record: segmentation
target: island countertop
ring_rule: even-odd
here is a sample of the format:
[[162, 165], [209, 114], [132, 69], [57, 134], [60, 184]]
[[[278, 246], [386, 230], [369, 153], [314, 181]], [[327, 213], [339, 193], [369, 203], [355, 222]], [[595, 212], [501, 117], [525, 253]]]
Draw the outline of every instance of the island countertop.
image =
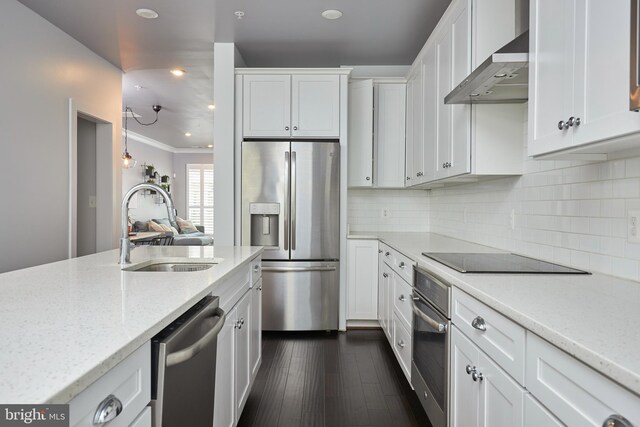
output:
[[171, 273], [122, 271], [118, 262], [118, 251], [114, 250], [87, 256], [0, 274], [0, 340], [2, 347], [0, 358], [0, 403], [66, 403], [146, 342], [206, 295], [213, 292], [226, 277], [262, 253], [262, 247], [228, 247], [146, 246], [134, 249], [131, 253], [132, 264], [162, 258], [221, 259], [220, 263], [207, 270], [194, 272]]

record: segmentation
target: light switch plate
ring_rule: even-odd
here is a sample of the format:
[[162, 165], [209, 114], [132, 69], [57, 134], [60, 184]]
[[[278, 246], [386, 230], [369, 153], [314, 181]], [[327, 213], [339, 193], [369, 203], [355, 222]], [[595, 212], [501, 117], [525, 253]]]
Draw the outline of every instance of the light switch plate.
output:
[[629, 211], [627, 217], [627, 238], [628, 242], [633, 243], [640, 243], [640, 211]]

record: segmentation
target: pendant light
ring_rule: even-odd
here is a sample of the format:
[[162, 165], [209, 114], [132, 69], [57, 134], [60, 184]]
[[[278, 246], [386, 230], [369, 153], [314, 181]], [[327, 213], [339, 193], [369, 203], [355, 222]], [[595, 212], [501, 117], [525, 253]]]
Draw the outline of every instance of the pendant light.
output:
[[136, 166], [137, 162], [128, 152], [128, 117], [130, 113], [133, 118], [141, 125], [145, 126], [149, 126], [155, 124], [158, 120], [158, 113], [163, 108], [159, 105], [153, 105], [152, 108], [156, 114], [155, 121], [148, 123], [143, 123], [138, 120], [131, 108], [127, 106], [125, 109], [125, 128], [124, 147], [124, 151], [121, 158], [122, 160], [122, 167], [127, 170]]

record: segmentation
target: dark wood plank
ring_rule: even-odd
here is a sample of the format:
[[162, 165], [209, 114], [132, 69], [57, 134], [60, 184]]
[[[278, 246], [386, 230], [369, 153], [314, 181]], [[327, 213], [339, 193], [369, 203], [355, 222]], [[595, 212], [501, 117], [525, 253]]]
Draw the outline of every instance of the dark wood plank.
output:
[[379, 384], [375, 383], [367, 383], [363, 385], [364, 394], [368, 412], [371, 427], [387, 427], [393, 425], [393, 420], [386, 404], [386, 398], [382, 392]]
[[301, 426], [303, 395], [305, 387], [305, 371], [307, 367], [305, 358], [299, 357], [292, 357], [288, 372], [285, 390], [280, 414], [277, 425], [280, 427], [292, 427]]
[[346, 425], [360, 426], [369, 425], [369, 419], [365, 399], [356, 359], [355, 354], [351, 353], [341, 353], [339, 361], [339, 371], [338, 375], [342, 393], [341, 400], [345, 407]]

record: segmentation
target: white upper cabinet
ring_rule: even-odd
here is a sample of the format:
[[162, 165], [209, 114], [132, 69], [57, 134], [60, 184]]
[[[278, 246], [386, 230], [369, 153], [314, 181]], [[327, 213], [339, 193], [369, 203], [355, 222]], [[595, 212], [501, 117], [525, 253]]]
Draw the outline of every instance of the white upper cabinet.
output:
[[292, 102], [291, 135], [295, 137], [311, 137], [338, 138], [340, 134], [340, 84], [338, 75], [292, 75]]
[[[630, 110], [629, 101], [630, 96], [631, 38], [631, 4], [627, 1], [586, 0], [581, 2], [576, 1], [532, 0], [531, 5], [529, 104], [529, 136], [528, 147], [529, 155], [536, 156], [559, 152], [555, 155], [586, 154], [604, 154], [631, 147], [635, 142], [619, 138], [640, 132], [640, 113]], [[605, 140], [607, 144], [593, 144]]]
[[244, 137], [289, 137], [291, 133], [291, 75], [245, 75], [243, 89], [243, 129]]
[[399, 188], [404, 187], [405, 177], [405, 134], [406, 84], [380, 84], [375, 86], [375, 126], [374, 145], [376, 150], [375, 161], [375, 172], [374, 179], [376, 188]]
[[348, 111], [348, 186], [353, 187], [371, 187], [373, 183], [373, 121], [374, 97], [373, 80], [365, 80], [353, 81], [349, 83]]
[[[428, 188], [431, 181], [452, 180], [468, 174], [476, 176], [512, 175], [522, 173], [524, 113], [524, 105], [482, 105], [444, 104], [444, 99], [457, 85], [462, 84], [474, 67], [482, 63], [492, 53], [515, 38], [515, 0], [454, 0], [427, 41], [408, 75], [407, 152], [407, 165], [408, 186], [421, 185]], [[419, 72], [421, 79], [415, 77]]]
[[338, 138], [340, 134], [340, 76], [336, 74], [317, 75], [303, 74], [275, 74], [246, 74], [243, 78], [243, 137], [248, 138], [288, 138], [292, 137], [305, 138]]

